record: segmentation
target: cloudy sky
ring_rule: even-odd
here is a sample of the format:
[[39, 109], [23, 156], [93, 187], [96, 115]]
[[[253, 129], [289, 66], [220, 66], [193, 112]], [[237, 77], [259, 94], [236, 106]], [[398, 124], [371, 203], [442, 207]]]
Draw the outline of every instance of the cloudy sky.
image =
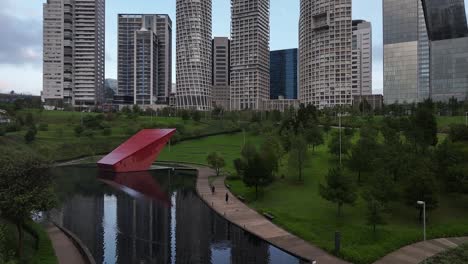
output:
[[[39, 95], [42, 88], [42, 5], [47, 0], [0, 0], [0, 49], [0, 92], [7, 92], [13, 90], [19, 92]], [[117, 13], [162, 13], [169, 14], [175, 23], [175, 0], [106, 0], [106, 78], [116, 78], [117, 72]], [[298, 28], [299, 4], [300, 0], [271, 0], [271, 50], [279, 49], [294, 48], [298, 46]], [[373, 76], [373, 88], [376, 93], [382, 93], [382, 14], [382, 0], [353, 0], [353, 19], [364, 19], [372, 22], [373, 30], [373, 49], [374, 53]], [[229, 36], [230, 30], [230, 0], [213, 0], [213, 36]], [[175, 45], [175, 24], [174, 25], [174, 41]], [[174, 53], [174, 67], [175, 65], [175, 51]], [[468, 0], [464, 1], [468, 4]]]

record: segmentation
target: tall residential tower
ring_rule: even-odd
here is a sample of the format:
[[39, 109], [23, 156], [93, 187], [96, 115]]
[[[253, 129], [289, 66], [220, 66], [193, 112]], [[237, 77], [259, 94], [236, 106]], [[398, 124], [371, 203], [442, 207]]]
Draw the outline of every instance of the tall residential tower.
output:
[[172, 82], [172, 21], [168, 15], [160, 14], [118, 14], [118, 93], [119, 97], [127, 97], [132, 99], [128, 103], [142, 105], [167, 104]]
[[352, 25], [353, 25], [352, 48], [352, 90], [353, 96], [356, 95], [360, 96], [372, 94], [372, 30], [371, 23], [363, 20], [353, 20]]
[[176, 50], [177, 83], [176, 94], [177, 107], [185, 109], [208, 110], [212, 108], [212, 0], [176, 0], [177, 23]]
[[351, 73], [352, 25], [352, 0], [300, 0], [300, 7], [299, 38], [299, 99], [306, 104], [312, 104], [319, 108], [330, 107], [337, 105], [352, 105]]
[[216, 106], [220, 107], [226, 110], [230, 110], [230, 42], [229, 38], [225, 37], [214, 37], [213, 40], [213, 87], [212, 92], [213, 96], [213, 100]]
[[270, 98], [270, 73], [269, 68], [270, 64], [269, 43], [270, 34], [269, 19], [270, 0], [231, 0], [231, 107], [232, 110], [252, 109], [257, 110], [262, 110], [264, 103]]
[[47, 105], [60, 106], [66, 104], [78, 107], [90, 107], [103, 102], [104, 98], [105, 26], [105, 0], [48, 0], [43, 6], [44, 19], [43, 28], [43, 88], [42, 97]]

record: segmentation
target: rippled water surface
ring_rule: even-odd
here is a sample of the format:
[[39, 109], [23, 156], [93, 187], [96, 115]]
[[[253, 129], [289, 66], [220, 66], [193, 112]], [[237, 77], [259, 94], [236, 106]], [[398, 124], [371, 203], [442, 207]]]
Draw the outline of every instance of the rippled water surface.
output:
[[176, 263], [186, 264], [207, 263], [222, 263], [283, 264], [302, 263], [298, 259], [231, 224], [211, 210], [196, 194], [194, 189], [196, 178], [194, 172], [182, 171], [171, 172], [166, 170], [123, 174], [103, 174], [93, 166], [74, 166], [53, 169], [62, 206], [51, 212], [53, 218], [76, 235], [89, 249], [97, 263]]

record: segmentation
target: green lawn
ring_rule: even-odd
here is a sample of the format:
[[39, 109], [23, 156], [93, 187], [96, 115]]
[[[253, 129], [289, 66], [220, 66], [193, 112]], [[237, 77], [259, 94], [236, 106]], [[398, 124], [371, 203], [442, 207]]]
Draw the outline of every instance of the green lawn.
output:
[[[365, 215], [366, 211], [365, 202], [360, 198], [354, 207], [344, 206], [343, 217], [338, 219], [336, 206], [320, 197], [318, 193], [318, 185], [323, 182], [329, 167], [334, 166], [338, 161], [329, 154], [325, 146], [320, 146], [310, 157], [304, 176], [305, 180], [303, 184], [298, 183], [294, 176], [289, 176], [285, 170], [286, 179], [278, 180], [264, 190], [258, 201], [254, 201], [254, 189], [246, 188], [240, 180], [232, 180], [228, 181], [235, 193], [246, 197], [250, 205], [259, 211], [272, 213], [275, 217], [275, 222], [295, 234], [331, 252], [334, 248], [334, 232], [339, 231], [342, 235], [342, 247], [341, 256], [355, 263], [371, 263], [381, 257], [407, 244], [420, 240], [422, 236], [422, 227], [417, 223], [417, 210], [398, 204], [393, 204], [391, 210], [392, 214], [387, 216], [387, 225], [378, 228], [377, 237], [373, 235], [371, 227], [366, 225]], [[468, 196], [456, 196], [452, 197], [442, 197], [438, 209], [429, 215], [428, 232], [429, 237], [439, 237], [463, 235], [468, 235]]]
[[464, 264], [468, 263], [468, 244], [465, 244], [459, 247], [439, 254], [423, 262], [423, 264]]
[[[236, 133], [238, 134], [225, 135], [209, 137], [191, 141], [182, 142], [173, 146], [165, 148], [157, 160], [166, 161], [170, 161], [189, 162], [206, 164], [206, 158], [210, 152], [219, 152], [224, 158], [226, 162], [226, 167], [224, 171], [233, 172], [233, 160], [239, 158], [244, 139], [244, 133]], [[245, 134], [246, 140], [256, 144], [260, 144], [262, 138], [258, 137], [253, 137], [247, 133]]]
[[82, 117], [98, 115], [93, 113], [54, 111], [23, 110], [20, 114], [32, 113], [37, 124], [48, 124], [47, 131], [38, 131], [36, 138], [32, 143], [26, 144], [24, 139], [25, 129], [15, 132], [8, 133], [3, 137], [0, 136], [0, 148], [3, 145], [11, 145], [21, 148], [31, 149], [53, 160], [65, 160], [85, 156], [100, 154], [109, 152], [119, 145], [129, 137], [141, 129], [158, 127], [171, 128], [183, 126], [182, 137], [194, 136], [232, 130], [232, 124], [227, 122], [212, 120], [197, 122], [190, 120], [185, 121], [180, 118], [141, 116], [135, 119], [130, 119], [123, 115], [118, 116], [111, 121], [102, 121], [111, 128], [111, 135], [107, 136], [103, 136], [103, 130], [99, 129], [94, 129], [92, 137], [85, 136], [77, 137], [73, 129], [80, 124]]

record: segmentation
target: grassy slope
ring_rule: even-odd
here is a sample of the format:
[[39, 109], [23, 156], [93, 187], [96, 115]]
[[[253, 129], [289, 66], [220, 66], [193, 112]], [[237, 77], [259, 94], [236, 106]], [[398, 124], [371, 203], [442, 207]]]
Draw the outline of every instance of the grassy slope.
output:
[[424, 264], [464, 264], [468, 263], [468, 243], [457, 248], [444, 252], [433, 257], [425, 261]]
[[[286, 179], [277, 181], [264, 190], [262, 197], [257, 201], [253, 201], [254, 193], [252, 189], [245, 188], [242, 182], [234, 180], [229, 181], [234, 192], [242, 195], [251, 201], [250, 205], [260, 211], [267, 211], [276, 215], [275, 222], [301, 237], [329, 251], [333, 251], [334, 243], [334, 232], [339, 230], [342, 234], [342, 256], [356, 263], [369, 263], [402, 246], [421, 239], [421, 228], [417, 221], [417, 213], [415, 209], [399, 204], [392, 205], [392, 214], [387, 216], [388, 225], [378, 228], [377, 237], [374, 236], [370, 227], [365, 224], [366, 204], [361, 198], [354, 207], [344, 206], [344, 215], [341, 219], [336, 216], [336, 205], [322, 199], [318, 193], [318, 185], [322, 183], [329, 167], [337, 163], [336, 159], [330, 156], [325, 146], [320, 146], [310, 157], [305, 173], [305, 180], [303, 184], [298, 184], [294, 177], [287, 174]], [[438, 209], [429, 215], [428, 232], [428, 237], [439, 237], [468, 234], [468, 196], [442, 197]]]
[[[199, 140], [183, 142], [173, 146], [171, 148], [167, 147], [165, 148], [158, 159], [165, 161], [169, 161], [190, 162], [206, 164], [206, 158], [209, 153], [215, 151], [221, 153], [226, 162], [226, 170], [233, 173], [233, 160], [239, 158], [241, 149], [243, 145], [244, 138], [242, 133], [236, 133], [238, 134], [216, 136], [199, 139]], [[246, 141], [250, 141], [257, 144], [262, 141], [260, 137], [253, 137], [246, 134]]]
[[[167, 127], [173, 127], [179, 124], [184, 124], [186, 132], [191, 133], [198, 131], [198, 133], [208, 133], [222, 130], [222, 123], [215, 121], [197, 123], [193, 121], [184, 121], [179, 118], [141, 116], [134, 120], [121, 116], [112, 121], [106, 121], [111, 127], [113, 133], [109, 136], [102, 135], [102, 130], [95, 130], [92, 138], [83, 136], [79, 137], [75, 137], [74, 128], [81, 123], [81, 113], [74, 112], [44, 111], [40, 112], [35, 110], [32, 112], [38, 124], [44, 123], [48, 124], [48, 131], [38, 131], [35, 141], [28, 145], [24, 144], [24, 138], [25, 130], [12, 133], [8, 133], [6, 137], [0, 137], [0, 146], [8, 144], [20, 147], [30, 148], [48, 157], [53, 160], [65, 160], [87, 155], [93, 155], [110, 151], [127, 139], [130, 135], [128, 130], [136, 131], [145, 127], [150, 127], [155, 125]], [[83, 116], [90, 115], [96, 115], [93, 113], [83, 113]]]

